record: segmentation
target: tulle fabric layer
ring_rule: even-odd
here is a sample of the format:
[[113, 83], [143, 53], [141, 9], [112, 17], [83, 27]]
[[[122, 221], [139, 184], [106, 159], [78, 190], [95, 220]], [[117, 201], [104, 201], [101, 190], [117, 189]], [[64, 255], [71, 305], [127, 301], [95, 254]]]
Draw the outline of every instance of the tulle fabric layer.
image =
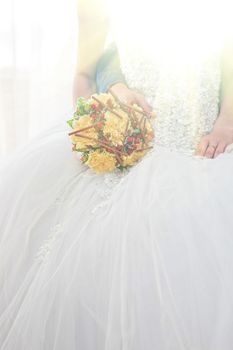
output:
[[94, 174], [83, 165], [71, 151], [66, 129], [58, 128], [37, 139], [21, 152], [1, 171], [0, 198], [0, 350], [7, 350], [228, 350], [232, 350], [233, 344], [232, 326], [233, 322], [233, 188], [232, 184], [233, 164], [233, 154], [230, 147], [226, 153], [213, 160], [191, 157], [160, 147], [146, 157], [117, 183], [114, 183], [109, 196], [104, 196], [109, 189], [103, 176]]

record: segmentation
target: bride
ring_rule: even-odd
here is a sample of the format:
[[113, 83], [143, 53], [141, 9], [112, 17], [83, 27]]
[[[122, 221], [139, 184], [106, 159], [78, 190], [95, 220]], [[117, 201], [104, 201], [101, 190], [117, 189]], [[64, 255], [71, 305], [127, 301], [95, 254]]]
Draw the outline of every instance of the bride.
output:
[[[233, 192], [232, 180], [233, 166], [233, 51], [227, 17], [227, 7], [210, 1], [174, 0], [134, 2], [130, 0], [109, 1], [108, 7], [99, 0], [79, 0], [79, 47], [75, 97], [88, 96], [95, 91], [94, 80], [97, 61], [102, 54], [107, 33], [111, 24], [120, 59], [121, 70], [127, 85], [119, 82], [111, 86], [118, 98], [144, 103], [157, 114], [154, 124], [156, 134], [154, 148], [126, 174], [113, 173], [102, 175], [93, 173], [71, 151], [66, 128], [58, 126], [37, 138], [21, 151], [1, 170], [0, 191], [0, 350], [233, 350], [233, 218], [232, 214]], [[225, 19], [216, 28], [219, 18]]]

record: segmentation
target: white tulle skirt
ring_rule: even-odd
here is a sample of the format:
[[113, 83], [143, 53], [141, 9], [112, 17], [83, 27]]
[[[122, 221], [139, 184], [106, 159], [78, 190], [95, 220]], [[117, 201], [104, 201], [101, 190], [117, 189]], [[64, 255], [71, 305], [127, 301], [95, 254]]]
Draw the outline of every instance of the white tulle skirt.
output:
[[57, 128], [36, 139], [15, 157], [1, 170], [0, 197], [0, 350], [233, 350], [233, 153], [230, 146], [227, 152], [214, 160], [188, 156], [159, 146], [124, 176], [95, 175], [80, 162], [76, 154], [72, 153], [66, 129]]

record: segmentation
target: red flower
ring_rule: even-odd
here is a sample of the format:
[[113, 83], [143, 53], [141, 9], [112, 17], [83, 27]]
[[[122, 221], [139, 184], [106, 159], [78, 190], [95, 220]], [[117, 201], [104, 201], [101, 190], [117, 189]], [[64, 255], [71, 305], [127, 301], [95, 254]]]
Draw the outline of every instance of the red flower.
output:
[[98, 111], [102, 108], [101, 107], [98, 103], [92, 103], [91, 106], [92, 109], [96, 111]]
[[99, 130], [99, 127], [101, 129], [103, 127], [104, 123], [102, 122], [98, 122], [100, 123], [96, 124], [96, 126]]

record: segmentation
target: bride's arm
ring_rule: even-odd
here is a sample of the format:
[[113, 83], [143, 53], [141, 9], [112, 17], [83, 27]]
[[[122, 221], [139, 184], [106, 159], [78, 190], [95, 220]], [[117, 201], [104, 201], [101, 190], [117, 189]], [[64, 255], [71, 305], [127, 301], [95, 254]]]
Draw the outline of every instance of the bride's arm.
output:
[[228, 145], [233, 143], [233, 43], [224, 48], [222, 59], [222, 70], [221, 103], [220, 112], [216, 122], [213, 129], [211, 133], [202, 139], [197, 151], [197, 155], [205, 156], [209, 158], [214, 158], [223, 153]]
[[130, 105], [135, 103], [142, 107], [146, 112], [150, 113], [152, 110], [145, 97], [140, 93], [136, 91], [132, 90], [128, 87], [124, 76], [121, 70], [120, 64], [120, 60], [117, 48], [115, 44], [113, 44], [112, 47], [108, 48], [102, 56], [97, 65], [96, 72], [96, 84], [97, 92], [100, 93], [112, 92], [120, 100]]
[[79, 0], [78, 5], [78, 22], [79, 26], [78, 43], [77, 63], [73, 87], [73, 101], [75, 106], [76, 99], [80, 96], [89, 97], [95, 90], [95, 76], [96, 64], [102, 53], [104, 48], [107, 35], [109, 28], [109, 22], [105, 4], [105, 0]]
[[231, 122], [233, 125], [233, 42], [232, 45], [225, 48], [225, 49], [223, 53], [222, 64], [222, 93], [221, 100], [222, 100], [219, 119], [218, 119], [217, 123], [225, 121], [227, 122]]

